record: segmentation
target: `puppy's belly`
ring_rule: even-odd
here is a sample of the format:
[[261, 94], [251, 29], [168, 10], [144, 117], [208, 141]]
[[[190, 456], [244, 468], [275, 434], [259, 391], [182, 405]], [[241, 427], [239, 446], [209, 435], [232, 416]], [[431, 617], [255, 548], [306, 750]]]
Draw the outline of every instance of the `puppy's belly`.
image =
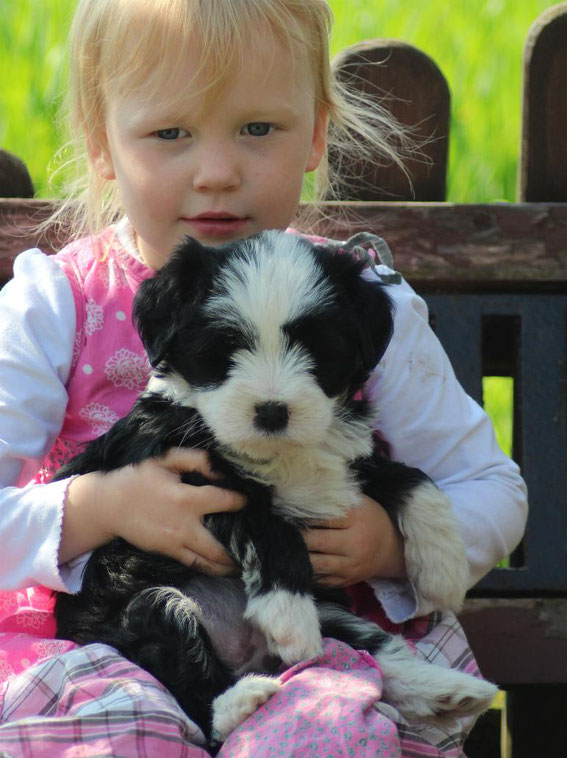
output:
[[242, 581], [237, 578], [223, 578], [194, 575], [183, 588], [183, 592], [196, 601], [201, 609], [201, 620], [211, 638], [217, 652], [221, 657], [234, 671], [237, 677], [249, 672], [260, 673], [273, 673], [278, 670], [281, 660], [269, 653], [265, 637], [259, 629], [243, 618], [246, 602], [246, 596]]

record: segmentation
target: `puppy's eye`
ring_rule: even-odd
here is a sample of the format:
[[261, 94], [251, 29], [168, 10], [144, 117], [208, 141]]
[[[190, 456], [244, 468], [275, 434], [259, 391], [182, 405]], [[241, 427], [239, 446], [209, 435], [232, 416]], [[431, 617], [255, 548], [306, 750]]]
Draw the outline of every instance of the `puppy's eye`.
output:
[[309, 353], [313, 360], [313, 367], [312, 372], [321, 388], [328, 397], [338, 396], [347, 389], [358, 368], [355, 337], [349, 333], [348, 324], [331, 317], [308, 316], [283, 326], [290, 344], [299, 344]]
[[189, 328], [180, 331], [177, 336], [172, 361], [177, 369], [193, 387], [211, 387], [218, 386], [226, 379], [231, 366], [234, 353], [242, 344], [242, 336], [230, 330], [214, 329], [204, 323], [200, 325], [194, 324]]

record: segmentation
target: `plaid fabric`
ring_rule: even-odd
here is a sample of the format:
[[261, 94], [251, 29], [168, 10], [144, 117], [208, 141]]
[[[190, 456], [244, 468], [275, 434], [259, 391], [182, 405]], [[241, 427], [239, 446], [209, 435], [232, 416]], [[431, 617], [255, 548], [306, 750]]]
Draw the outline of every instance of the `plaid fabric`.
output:
[[[0, 757], [5, 758], [92, 758], [96, 756], [135, 757], [154, 756], [204, 758], [209, 754], [202, 748], [203, 736], [199, 728], [188, 719], [165, 688], [149, 674], [120, 656], [110, 647], [94, 643], [45, 660], [8, 679], [0, 690]], [[438, 665], [455, 667], [473, 674], [479, 672], [459, 622], [452, 614], [436, 615], [412, 621], [404, 631], [418, 655]], [[385, 721], [394, 722], [398, 732], [401, 754], [407, 758], [458, 758], [463, 755], [462, 744], [472, 724], [471, 718], [457, 722], [447, 731], [427, 725], [408, 725], [389, 704], [378, 702], [377, 707]], [[258, 730], [270, 730], [269, 702], [242, 725], [233, 739], [231, 735], [219, 755], [223, 758], [242, 758], [261, 754], [247, 750], [246, 729], [254, 731], [254, 743], [258, 745]], [[310, 754], [302, 747], [301, 756], [324, 756], [323, 743], [326, 730], [322, 730], [321, 739]], [[345, 726], [332, 721], [327, 727], [335, 732]], [[300, 755], [292, 750], [277, 754], [288, 757]], [[295, 680], [291, 677], [284, 686], [292, 688]]]
[[67, 758], [92, 758], [99, 756], [154, 758], [161, 756], [176, 758], [205, 758], [209, 754], [198, 745], [203, 742], [203, 735], [196, 725], [190, 722], [167, 690], [149, 674], [120, 656], [109, 646], [94, 644], [73, 650], [32, 667], [7, 681], [0, 695], [0, 757], [5, 758], [53, 758], [58, 755]]

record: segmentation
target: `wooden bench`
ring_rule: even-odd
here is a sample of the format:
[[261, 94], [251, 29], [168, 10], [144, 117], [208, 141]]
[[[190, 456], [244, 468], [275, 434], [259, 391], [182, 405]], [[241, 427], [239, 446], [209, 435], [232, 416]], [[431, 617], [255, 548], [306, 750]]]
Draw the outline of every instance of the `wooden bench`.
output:
[[[362, 228], [385, 235], [394, 254], [396, 266], [429, 303], [432, 323], [449, 354], [461, 383], [481, 403], [483, 376], [512, 376], [514, 384], [513, 455], [521, 466], [529, 487], [531, 508], [526, 536], [507, 567], [495, 569], [471, 591], [461, 617], [484, 674], [506, 689], [507, 746], [501, 754], [497, 737], [478, 726], [467, 744], [468, 758], [564, 758], [567, 754], [562, 730], [567, 712], [567, 132], [567, 2], [548, 10], [535, 24], [526, 43], [524, 79], [523, 129], [518, 203], [457, 205], [444, 202], [449, 132], [449, 89], [435, 62], [413, 47], [390, 40], [374, 40], [346, 50], [337, 61], [340, 72], [371, 97], [385, 91], [404, 98], [391, 104], [397, 116], [407, 124], [421, 124], [438, 138], [425, 146], [432, 165], [417, 162], [410, 166], [415, 191], [412, 198], [406, 179], [394, 168], [362, 167], [364, 179], [341, 204], [329, 203], [321, 233], [338, 240]], [[45, 217], [51, 207], [45, 200], [0, 200], [0, 283], [8, 280], [16, 252], [38, 243], [33, 232], [24, 232], [27, 224]], [[39, 243], [47, 253], [57, 249], [62, 242], [49, 234]]]

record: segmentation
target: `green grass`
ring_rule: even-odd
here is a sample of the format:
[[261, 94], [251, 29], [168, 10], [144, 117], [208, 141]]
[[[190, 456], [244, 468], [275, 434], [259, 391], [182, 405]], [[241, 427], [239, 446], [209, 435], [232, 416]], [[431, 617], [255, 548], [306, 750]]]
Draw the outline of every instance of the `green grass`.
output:
[[[551, 0], [454, 0], [450, 3], [437, 0], [330, 0], [336, 19], [332, 45], [334, 53], [359, 40], [376, 37], [399, 38], [416, 45], [435, 60], [449, 81], [453, 101], [448, 199], [458, 202], [514, 201], [520, 127], [522, 50], [529, 27], [541, 12], [554, 4]], [[49, 187], [47, 179], [51, 160], [64, 138], [56, 121], [64, 83], [64, 56], [66, 32], [75, 0], [2, 0], [2, 13], [0, 17], [0, 146], [17, 153], [28, 165], [40, 196], [56, 195], [59, 184]]]
[[483, 390], [484, 406], [494, 425], [497, 439], [501, 449], [510, 457], [512, 453], [513, 429], [513, 379], [508, 377], [483, 377]]

